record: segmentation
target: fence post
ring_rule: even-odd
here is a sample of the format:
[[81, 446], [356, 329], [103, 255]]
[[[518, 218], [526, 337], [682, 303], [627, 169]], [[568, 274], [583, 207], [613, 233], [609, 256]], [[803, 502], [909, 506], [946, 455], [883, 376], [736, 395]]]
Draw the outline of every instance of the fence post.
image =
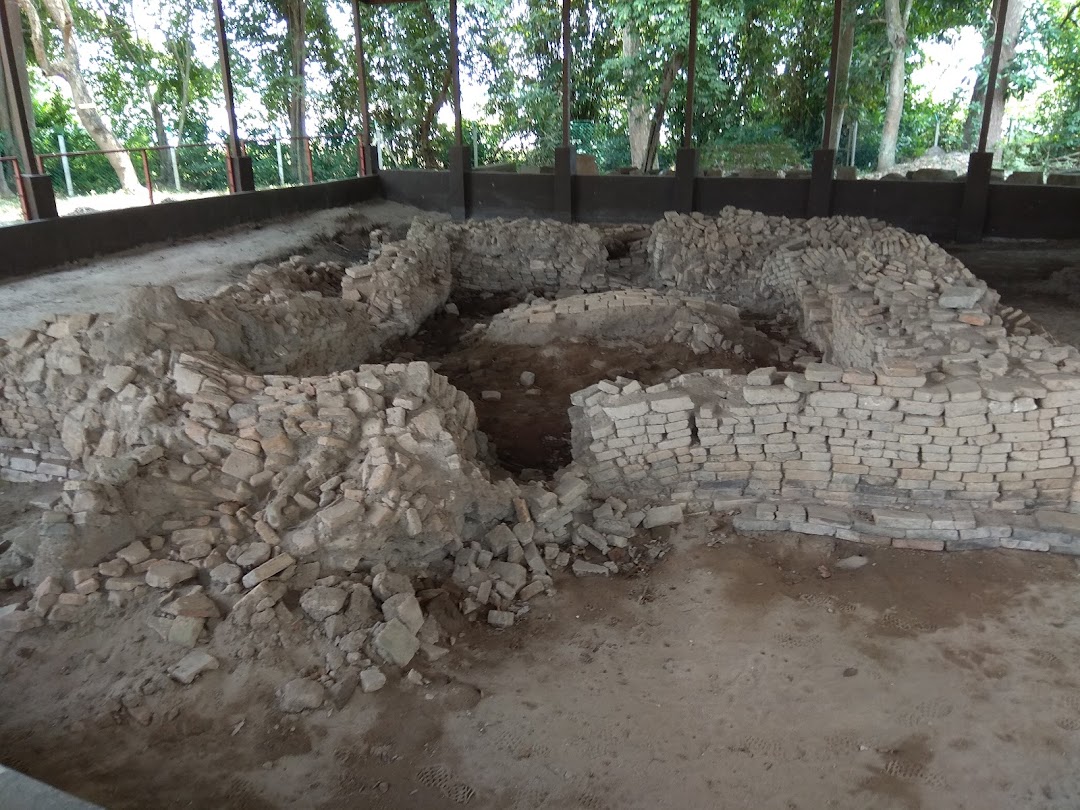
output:
[[179, 193], [182, 191], [181, 180], [178, 165], [178, 147], [170, 147], [169, 151], [174, 181], [175, 191]]
[[67, 153], [66, 141], [64, 133], [58, 130], [57, 135], [58, 143], [61, 154], [61, 158], [68, 198], [74, 197], [74, 191], [69, 159]]
[[152, 180], [149, 167], [147, 151], [144, 147], [141, 151], [144, 177], [149, 198], [149, 204], [154, 205], [154, 200]]
[[279, 182], [279, 186], [285, 186], [285, 181], [283, 154], [282, 147], [280, 138], [276, 138], [274, 142], [275, 144]]

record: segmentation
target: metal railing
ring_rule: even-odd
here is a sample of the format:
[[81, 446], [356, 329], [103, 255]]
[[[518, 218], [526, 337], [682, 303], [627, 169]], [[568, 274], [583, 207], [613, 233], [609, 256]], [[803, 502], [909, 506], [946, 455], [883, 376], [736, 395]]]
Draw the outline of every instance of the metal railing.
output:
[[[148, 204], [155, 205], [161, 192], [171, 185], [177, 193], [183, 192], [186, 180], [180, 171], [185, 165], [196, 174], [193, 191], [224, 191], [230, 188], [233, 163], [229, 158], [227, 145], [221, 141], [173, 146], [154, 146], [109, 150], [60, 150], [36, 155], [36, 169], [41, 174], [50, 175], [57, 190], [71, 199], [80, 198], [79, 187], [87, 188], [86, 174], [72, 167], [73, 160], [127, 154], [138, 168]], [[351, 134], [306, 136], [301, 138], [250, 139], [240, 142], [241, 153], [256, 162], [256, 187], [265, 187], [308, 184], [359, 175], [363, 172], [359, 137]], [[28, 219], [26, 200], [16, 157], [5, 157], [0, 160], [12, 163], [24, 219]], [[103, 164], [95, 169], [98, 184], [107, 178], [114, 191], [123, 190], [111, 167], [107, 169]], [[185, 151], [196, 156], [185, 161], [183, 157]], [[105, 193], [96, 191], [84, 192], [89, 200], [92, 194]]]
[[224, 151], [224, 144], [216, 143], [200, 143], [196, 144], [183, 144], [176, 146], [152, 146], [129, 149], [61, 151], [37, 155], [37, 167], [40, 174], [47, 174], [46, 161], [59, 160], [62, 165], [67, 193], [69, 197], [76, 197], [70, 163], [71, 158], [125, 154], [133, 158], [137, 156], [141, 162], [143, 185], [147, 192], [149, 205], [155, 204], [153, 174], [150, 167], [150, 155], [161, 155], [168, 152], [175, 187], [177, 191], [181, 191], [178, 152], [182, 150], [212, 150], [221, 149], [223, 165], [228, 163]]

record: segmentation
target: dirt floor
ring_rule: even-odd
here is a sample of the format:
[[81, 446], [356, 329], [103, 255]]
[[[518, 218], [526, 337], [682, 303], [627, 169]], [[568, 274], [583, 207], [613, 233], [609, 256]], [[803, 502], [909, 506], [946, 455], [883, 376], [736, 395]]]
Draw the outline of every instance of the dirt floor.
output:
[[1023, 309], [1039, 324], [1060, 340], [1080, 347], [1080, 319], [1076, 316], [1080, 305], [1080, 241], [1043, 241], [987, 240], [978, 245], [947, 245], [947, 250], [963, 262], [982, 279], [1001, 293], [1003, 303]]
[[237, 229], [173, 245], [160, 245], [91, 261], [57, 272], [50, 272], [0, 283], [0, 338], [33, 326], [49, 315], [73, 312], [111, 312], [128, 289], [138, 285], [154, 284], [174, 286], [181, 297], [192, 299], [206, 298], [225, 285], [242, 279], [257, 263], [281, 261], [298, 252], [316, 257], [315, 261], [367, 259], [366, 240], [358, 251], [351, 235], [359, 228], [379, 227], [403, 235], [418, 209], [381, 200], [348, 208], [331, 209]]
[[[0, 637], [0, 762], [109, 808], [488, 808], [494, 809], [752, 808], [756, 810], [960, 810], [1076, 810], [1080, 803], [1080, 614], [1076, 560], [1016, 551], [935, 554], [854, 546], [792, 535], [738, 539], [721, 518], [696, 517], [678, 531], [654, 530], [671, 548], [657, 565], [639, 577], [608, 580], [558, 577], [556, 596], [535, 599], [530, 614], [507, 631], [445, 618], [460, 634], [449, 657], [417, 667], [429, 682], [416, 687], [394, 675], [384, 690], [306, 715], [282, 715], [274, 691], [289, 679], [326, 670], [305, 619], [283, 627], [277, 646], [211, 649], [222, 665], [182, 687], [164, 673], [184, 652], [160, 640], [145, 624], [154, 604], [100, 612], [88, 624]], [[550, 470], [565, 461], [568, 393], [627, 369], [648, 383], [670, 371], [715, 364], [740, 368], [732, 357], [699, 358], [671, 347], [642, 349], [575, 344], [473, 353], [460, 340], [470, 327], [513, 301], [458, 301], [462, 316], [439, 315], [390, 354], [429, 358], [477, 402], [479, 417], [508, 471]], [[348, 229], [356, 214], [339, 210], [179, 247], [161, 248], [3, 287], [4, 330], [15, 330], [54, 310], [108, 308], [121, 289], [151, 280], [178, 284], [184, 296], [206, 295], [258, 262], [300, 252], [341, 260], [363, 253], [367, 243]], [[1061, 337], [1080, 344], [1075, 308], [1058, 292], [1031, 284], [1080, 261], [1077, 245], [988, 245], [953, 249], [973, 269]], [[0, 484], [0, 527], [17, 523], [29, 496], [23, 486]], [[370, 220], [404, 228], [410, 209], [359, 209]], [[863, 568], [845, 572], [835, 563], [856, 553], [869, 559]], [[526, 370], [536, 373], [535, 394], [514, 381]], [[496, 388], [500, 402], [484, 402], [480, 392]]]
[[[178, 653], [150, 636], [137, 615], [61, 632], [40, 632], [0, 642], [0, 761], [110, 808], [451, 808], [854, 808], [1056, 808], [1080, 807], [1080, 677], [1080, 611], [1076, 602], [1077, 565], [1068, 558], [993, 551], [946, 555], [846, 547], [792, 537], [743, 541], [699, 518], [671, 538], [672, 550], [647, 576], [612, 581], [559, 579], [557, 597], [538, 601], [527, 621], [506, 631], [466, 624], [450, 657], [421, 669], [430, 682], [422, 687], [394, 681], [378, 694], [356, 695], [342, 711], [322, 710], [303, 717], [279, 715], [272, 693], [280, 683], [320, 664], [310, 658], [303, 621], [275, 648], [228, 662], [187, 688], [161, 675]], [[852, 553], [866, 554], [871, 562], [858, 571], [837, 571], [832, 561]]]

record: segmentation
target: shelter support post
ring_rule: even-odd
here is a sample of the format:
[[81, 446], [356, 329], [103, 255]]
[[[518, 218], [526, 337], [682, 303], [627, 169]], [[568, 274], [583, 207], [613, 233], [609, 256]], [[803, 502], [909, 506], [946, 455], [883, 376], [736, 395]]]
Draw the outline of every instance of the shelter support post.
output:
[[378, 148], [372, 142], [372, 133], [367, 82], [366, 59], [361, 24], [359, 0], [353, 0], [354, 43], [358, 90], [361, 112], [361, 129], [359, 149], [358, 175], [363, 176], [373, 176], [378, 174], [379, 168]]
[[814, 152], [809, 193], [807, 203], [807, 215], [811, 217], [821, 217], [831, 214], [833, 184], [835, 171], [836, 145], [831, 142], [832, 123], [835, 114], [840, 37], [844, 7], [844, 0], [834, 0], [832, 35], [822, 147]]
[[458, 6], [457, 0], [449, 0], [450, 52], [450, 64], [452, 83], [455, 137], [449, 156], [449, 212], [454, 220], [464, 220], [468, 214], [466, 174], [470, 171], [470, 155], [463, 142], [460, 81], [459, 59]]
[[957, 230], [957, 240], [961, 242], [976, 242], [981, 240], [984, 234], [989, 204], [989, 196], [993, 165], [994, 153], [986, 151], [993, 110], [994, 88], [997, 86], [1009, 0], [998, 0], [993, 49], [986, 79], [983, 115], [977, 152], [971, 154]]
[[6, 95], [11, 115], [13, 135], [18, 163], [17, 168], [24, 197], [24, 215], [29, 221], [58, 217], [54, 190], [49, 175], [32, 172], [37, 165], [31, 135], [31, 121], [28, 115], [29, 105], [29, 92], [21, 77], [25, 75], [19, 57], [23, 40], [21, 20], [17, 4], [8, 0], [0, 0], [0, 60], [3, 66], [4, 84], [2, 90]]
[[255, 190], [252, 161], [243, 151], [239, 136], [235, 110], [234, 93], [231, 71], [231, 65], [224, 14], [221, 0], [214, 0], [215, 26], [217, 35], [225, 105], [229, 127], [227, 148], [228, 174], [231, 193], [235, 193]]
[[562, 26], [562, 68], [561, 91], [562, 117], [562, 144], [555, 151], [553, 217], [559, 221], [570, 222], [574, 220], [573, 180], [576, 168], [576, 155], [571, 143], [570, 131], [571, 111], [570, 88], [571, 54], [570, 33], [570, 9], [569, 0], [562, 0], [561, 6]]
[[676, 156], [676, 193], [675, 204], [678, 211], [689, 214], [694, 208], [696, 183], [699, 170], [698, 154], [693, 141], [694, 107], [694, 93], [696, 77], [696, 63], [698, 34], [699, 0], [690, 0], [689, 36], [687, 70], [687, 85], [685, 103], [683, 143]]

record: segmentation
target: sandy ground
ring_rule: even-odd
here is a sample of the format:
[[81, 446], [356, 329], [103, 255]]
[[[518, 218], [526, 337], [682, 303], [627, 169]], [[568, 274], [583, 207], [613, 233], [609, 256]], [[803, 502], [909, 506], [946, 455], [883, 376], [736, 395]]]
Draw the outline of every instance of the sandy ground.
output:
[[976, 245], [951, 245], [946, 248], [1001, 294], [1003, 302], [1022, 309], [1058, 339], [1080, 347], [1080, 320], [1077, 316], [1077, 303], [1080, 299], [1080, 285], [1049, 282], [1050, 276], [1065, 268], [1080, 268], [1080, 241], [1040, 241], [988, 240]]
[[[143, 188], [137, 193], [112, 192], [105, 194], [81, 195], [72, 197], [60, 196], [56, 198], [57, 209], [60, 217], [74, 214], [146, 206], [150, 204], [149, 198]], [[179, 192], [165, 188], [157, 188], [155, 192], [155, 204], [160, 204], [170, 201], [197, 199], [213, 196], [222, 196], [225, 191]], [[0, 199], [0, 226], [23, 222], [21, 209], [18, 200], [10, 198]]]
[[229, 660], [189, 688], [170, 683], [160, 673], [179, 653], [148, 637], [137, 615], [61, 632], [36, 632], [0, 646], [0, 761], [110, 808], [565, 808], [938, 809], [1075, 808], [1080, 805], [1080, 676], [1080, 610], [1076, 601], [1077, 565], [1067, 558], [996, 552], [943, 555], [873, 549], [867, 567], [822, 578], [818, 568], [853, 550], [783, 536], [760, 542], [737, 539], [700, 518], [672, 537], [672, 551], [649, 575], [618, 581], [560, 579], [558, 597], [537, 601], [528, 620], [504, 632], [468, 624], [449, 658], [420, 668], [430, 683], [418, 688], [394, 679], [381, 693], [355, 695], [343, 710], [283, 717], [274, 706], [273, 689], [316, 664], [304, 644], [307, 625], [254, 659]]
[[312, 253], [320, 243], [331, 240], [336, 233], [363, 218], [379, 227], [402, 228], [419, 212], [415, 208], [381, 200], [347, 208], [331, 209], [252, 226], [246, 226], [203, 238], [172, 245], [160, 245], [94, 260], [57, 272], [45, 273], [0, 284], [0, 337], [36, 324], [53, 313], [112, 311], [127, 288], [145, 284], [173, 285], [183, 298], [205, 298], [224, 285], [242, 278], [254, 264], [286, 258], [296, 252]]

